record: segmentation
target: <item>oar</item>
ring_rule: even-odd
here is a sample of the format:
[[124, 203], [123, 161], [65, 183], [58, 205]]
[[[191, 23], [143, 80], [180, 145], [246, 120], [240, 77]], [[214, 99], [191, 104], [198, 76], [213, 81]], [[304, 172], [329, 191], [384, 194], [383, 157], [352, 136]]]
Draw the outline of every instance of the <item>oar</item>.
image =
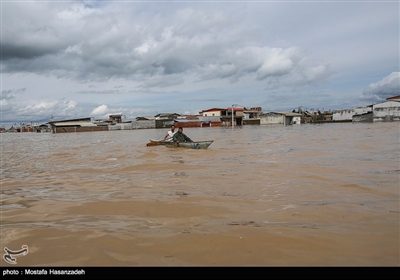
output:
[[147, 142], [146, 146], [154, 146], [159, 145], [157, 144], [161, 141], [152, 141], [148, 143]]

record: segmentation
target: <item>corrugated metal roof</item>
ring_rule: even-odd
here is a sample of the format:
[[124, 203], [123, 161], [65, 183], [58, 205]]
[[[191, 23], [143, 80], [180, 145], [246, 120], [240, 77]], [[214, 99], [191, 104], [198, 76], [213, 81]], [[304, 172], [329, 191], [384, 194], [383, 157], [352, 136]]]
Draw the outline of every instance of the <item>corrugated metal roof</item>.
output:
[[156, 117], [150, 116], [145, 116], [141, 117], [136, 117], [136, 120], [156, 120]]
[[224, 111], [227, 109], [223, 108], [210, 108], [212, 109], [203, 110], [199, 113], [214, 111]]
[[[236, 111], [244, 111], [244, 107], [233, 107], [233, 110]], [[229, 107], [225, 110], [229, 111], [232, 111], [232, 107]]]
[[214, 121], [212, 122], [220, 121], [221, 116], [203, 116], [199, 117], [199, 120], [203, 122], [205, 121], [207, 122]]
[[187, 123], [191, 122], [195, 123], [202, 122], [198, 119], [194, 120], [180, 119], [179, 120], [177, 119], [176, 118], [175, 122]]
[[64, 122], [62, 123], [73, 122], [90, 122], [91, 120], [91, 118], [89, 117], [85, 118], [71, 119], [66, 120], [52, 121], [48, 123], [57, 123]]
[[155, 117], [167, 117], [176, 116], [180, 116], [180, 114], [176, 113], [160, 113], [154, 116]]
[[400, 95], [398, 95], [396, 96], [391, 97], [385, 99], [387, 100], [390, 101], [400, 101]]
[[289, 112], [272, 112], [274, 113], [283, 114], [281, 115], [290, 116], [294, 116], [292, 117], [297, 116], [301, 116], [303, 115], [299, 113]]
[[77, 122], [71, 121], [73, 122], [57, 122], [51, 123], [55, 126], [77, 126], [86, 127], [97, 126], [97, 125], [91, 122]]

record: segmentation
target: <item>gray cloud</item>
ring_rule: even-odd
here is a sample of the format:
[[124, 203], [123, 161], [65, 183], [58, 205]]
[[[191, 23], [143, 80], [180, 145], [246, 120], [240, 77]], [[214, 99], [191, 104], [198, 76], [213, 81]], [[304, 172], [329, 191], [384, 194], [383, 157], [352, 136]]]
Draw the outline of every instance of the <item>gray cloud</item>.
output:
[[[155, 112], [168, 111], [186, 106], [184, 100], [197, 100], [196, 107], [203, 108], [224, 106], [223, 102], [232, 103], [248, 102], [255, 106], [280, 106], [280, 96], [292, 95], [286, 102], [287, 106], [299, 107], [297, 96], [302, 96], [301, 104], [323, 102], [340, 106], [344, 96], [351, 96], [351, 102], [359, 103], [396, 93], [393, 83], [386, 82], [365, 89], [366, 85], [377, 82], [378, 78], [398, 70], [399, 46], [398, 3], [286, 3], [270, 2], [262, 3], [184, 2], [163, 3], [149, 2], [76, 1], [72, 2], [4, 2], [2, 8], [2, 59], [1, 68], [3, 76], [2, 109], [3, 119], [44, 118], [51, 113], [61, 117], [89, 115], [102, 105], [101, 110], [120, 111], [127, 115], [138, 114], [150, 115]], [[318, 92], [320, 98], [316, 98], [311, 92]], [[26, 89], [23, 93], [17, 94], [20, 88]]]
[[16, 98], [22, 93], [26, 91], [26, 88], [20, 88], [20, 89], [2, 90], [1, 97], [1, 99], [6, 100], [10, 100]]
[[400, 95], [400, 72], [394, 72], [390, 74], [390, 75], [375, 83], [370, 84], [367, 88], [363, 90], [362, 97], [363, 100], [373, 103], [385, 101], [387, 97], [388, 98], [393, 96]]
[[[23, 41], [13, 40], [15, 28], [3, 28], [5, 62], [3, 68], [4, 73], [20, 71], [51, 74], [60, 77], [69, 77], [73, 79], [94, 80], [117, 78], [127, 78], [140, 81], [158, 76], [174, 74], [184, 74], [189, 71], [204, 79], [226, 79], [237, 80], [244, 75], [253, 74], [256, 80], [263, 80], [271, 76], [280, 76], [289, 74], [296, 68], [303, 67], [298, 63], [305, 55], [295, 48], [272, 48], [260, 46], [241, 46], [245, 43], [237, 44], [244, 30], [237, 32], [229, 26], [234, 22], [233, 15], [222, 11], [195, 10], [191, 7], [175, 10], [173, 16], [157, 15], [155, 24], [146, 23], [123, 17], [119, 18], [113, 11], [102, 10], [82, 5], [76, 4], [71, 6], [48, 5], [55, 15], [47, 19], [52, 22], [51, 28], [48, 22], [37, 19], [35, 26], [21, 30]], [[70, 20], [77, 20], [77, 25], [71, 25]], [[156, 84], [168, 86], [169, 82]], [[167, 26], [161, 23], [169, 19]], [[127, 27], [134, 22], [133, 29]], [[216, 32], [210, 32], [213, 28]]]

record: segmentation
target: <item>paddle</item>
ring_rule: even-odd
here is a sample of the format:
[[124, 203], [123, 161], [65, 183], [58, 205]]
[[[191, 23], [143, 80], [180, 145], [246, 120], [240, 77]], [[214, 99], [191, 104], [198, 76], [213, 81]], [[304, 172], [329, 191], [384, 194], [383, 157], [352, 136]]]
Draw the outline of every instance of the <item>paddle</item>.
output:
[[145, 145], [149, 147], [150, 146], [154, 146], [159, 145], [157, 144], [161, 141], [152, 141], [148, 143]]

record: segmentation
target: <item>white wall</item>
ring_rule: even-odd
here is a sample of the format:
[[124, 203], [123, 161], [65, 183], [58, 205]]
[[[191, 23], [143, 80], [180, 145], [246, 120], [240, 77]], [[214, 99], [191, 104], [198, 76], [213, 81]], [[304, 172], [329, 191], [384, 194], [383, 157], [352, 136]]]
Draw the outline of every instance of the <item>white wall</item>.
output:
[[221, 111], [217, 110], [219, 111], [213, 111], [203, 112], [202, 115], [205, 116], [221, 116]]
[[363, 114], [372, 111], [372, 108], [370, 107], [356, 107], [358, 108], [351, 109], [335, 110], [333, 113], [332, 120], [335, 121], [342, 121], [347, 120], [351, 121], [354, 114]]
[[400, 121], [400, 102], [392, 101], [386, 101], [388, 102], [384, 102], [377, 104], [373, 105], [373, 108], [374, 122], [378, 121]]
[[142, 129], [155, 128], [155, 121], [153, 120], [143, 120], [139, 121], [133, 121], [130, 123], [118, 123], [114, 125], [109, 125], [109, 130], [123, 130]]
[[275, 124], [284, 124], [284, 118], [286, 118], [282, 115], [272, 115], [270, 116], [261, 116], [260, 119], [260, 125]]
[[220, 117], [218, 116], [201, 116], [200, 115], [199, 120], [203, 122], [207, 122], [211, 121], [214, 122], [218, 122], [220, 121]]

